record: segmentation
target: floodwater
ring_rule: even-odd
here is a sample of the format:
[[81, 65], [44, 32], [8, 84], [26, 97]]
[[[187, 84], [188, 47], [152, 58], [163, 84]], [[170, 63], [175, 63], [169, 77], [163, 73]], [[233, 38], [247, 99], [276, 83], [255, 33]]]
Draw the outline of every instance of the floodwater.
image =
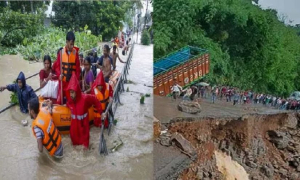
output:
[[[122, 93], [121, 98], [122, 105], [118, 106], [115, 117], [118, 121], [116, 126], [113, 126], [111, 135], [107, 137], [107, 130], [105, 134], [108, 150], [114, 147], [114, 141], [121, 139], [124, 144], [117, 151], [106, 156], [101, 156], [98, 151], [100, 130], [99, 128], [92, 127], [90, 133], [90, 151], [84, 152], [82, 146], [72, 147], [70, 139], [68, 135], [63, 136], [62, 140], [64, 147], [64, 158], [58, 161], [53, 159], [45, 152], [39, 154], [36, 141], [32, 133], [30, 125], [26, 127], [21, 126], [21, 119], [27, 119], [31, 123], [32, 120], [27, 115], [23, 115], [17, 106], [11, 108], [0, 115], [0, 135], [1, 139], [0, 144], [0, 175], [1, 179], [104, 179], [152, 179], [153, 175], [152, 136], [153, 132], [152, 125], [153, 100], [152, 87], [148, 87], [143, 85], [152, 85], [152, 72], [153, 46], [149, 46], [135, 45], [132, 62], [129, 73], [128, 78], [136, 84], [126, 84], [125, 88], [129, 87], [129, 90], [135, 92], [126, 92]], [[42, 63], [36, 63], [30, 64], [19, 56], [6, 55], [0, 57], [0, 86], [13, 82], [21, 69], [27, 77], [37, 72], [43, 67]], [[9, 105], [9, 97], [10, 93], [6, 90], [0, 94], [0, 107], [1, 109]], [[28, 80], [27, 84], [31, 85], [34, 89], [38, 88], [39, 84], [38, 76]], [[141, 106], [139, 100], [141, 95], [137, 92], [152, 94], [150, 97], [145, 99], [145, 104]], [[117, 62], [118, 70], [122, 69], [123, 64]], [[122, 60], [126, 60], [127, 56], [121, 56]]]

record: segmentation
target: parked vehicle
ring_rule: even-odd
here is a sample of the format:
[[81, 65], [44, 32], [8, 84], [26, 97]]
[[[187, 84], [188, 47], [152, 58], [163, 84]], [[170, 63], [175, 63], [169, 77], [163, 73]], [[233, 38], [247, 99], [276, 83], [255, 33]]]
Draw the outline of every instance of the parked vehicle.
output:
[[207, 74], [209, 73], [209, 55], [207, 50], [191, 46], [187, 46], [183, 48], [166, 56], [159, 59], [154, 62], [154, 95], [160, 95], [165, 96], [171, 93], [171, 86], [173, 86], [175, 79], [179, 85], [183, 87], [196, 82], [201, 79]]

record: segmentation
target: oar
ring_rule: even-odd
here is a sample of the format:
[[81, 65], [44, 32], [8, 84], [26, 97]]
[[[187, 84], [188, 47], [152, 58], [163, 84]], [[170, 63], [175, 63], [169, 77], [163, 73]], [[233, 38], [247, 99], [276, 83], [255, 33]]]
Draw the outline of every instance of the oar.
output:
[[40, 72], [36, 73], [30, 76], [25, 79], [26, 80], [39, 74], [39, 73]]
[[[7, 110], [8, 109], [16, 105], [18, 103], [13, 103], [8, 106], [0, 110], [0, 114]], [[36, 92], [41, 89], [40, 87], [35, 90], [33, 91]]]
[[10, 104], [10, 105], [6, 107], [1, 110], [0, 109], [0, 114], [10, 108], [16, 105], [16, 103], [14, 103]]
[[[62, 82], [63, 76], [61, 79], [61, 104], [63, 104], [63, 80]], [[60, 59], [60, 74], [64, 73], [62, 71], [62, 51], [64, 50], [61, 50]]]

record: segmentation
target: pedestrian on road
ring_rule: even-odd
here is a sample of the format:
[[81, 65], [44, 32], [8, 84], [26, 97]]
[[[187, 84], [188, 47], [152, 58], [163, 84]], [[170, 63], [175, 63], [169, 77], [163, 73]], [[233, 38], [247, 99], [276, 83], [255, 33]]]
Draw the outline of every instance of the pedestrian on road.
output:
[[181, 90], [182, 92], [182, 87], [178, 84], [176, 80], [174, 80], [174, 84], [171, 88], [171, 90], [173, 98], [173, 99], [177, 100], [175, 99], [179, 98], [180, 94]]
[[236, 105], [238, 103], [239, 97], [239, 93], [237, 92], [234, 93], [234, 98], [233, 105]]
[[215, 103], [216, 96], [217, 90], [216, 89], [218, 88], [213, 88], [211, 92], [212, 94], [212, 102]]

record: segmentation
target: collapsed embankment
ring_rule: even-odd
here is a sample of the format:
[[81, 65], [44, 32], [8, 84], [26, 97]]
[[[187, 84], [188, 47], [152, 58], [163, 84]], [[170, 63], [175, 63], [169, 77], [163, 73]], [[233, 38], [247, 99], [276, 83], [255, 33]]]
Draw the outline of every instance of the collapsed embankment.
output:
[[[245, 115], [239, 118], [175, 118], [168, 123], [161, 125], [168, 129], [167, 133], [163, 133], [156, 141], [154, 148], [155, 156], [161, 151], [170, 151], [158, 160], [153, 160], [159, 164], [155, 166], [155, 171], [161, 173], [155, 179], [164, 179], [168, 177], [184, 179], [255, 179], [300, 179], [300, 115], [296, 113], [281, 113], [269, 115]], [[171, 162], [165, 163], [169, 168], [163, 167], [162, 163], [167, 155], [177, 157], [169, 149], [174, 149], [175, 147], [185, 155], [181, 162], [185, 162], [186, 166], [179, 166]], [[182, 138], [191, 144], [184, 143], [174, 143], [174, 134], [182, 136]], [[174, 172], [167, 172], [168, 176], [163, 175], [163, 168], [165, 172], [169, 170]], [[194, 156], [190, 155], [193, 150], [196, 155]], [[162, 150], [162, 145], [169, 147]], [[172, 176], [169, 175], [175, 172], [180, 172]], [[178, 141], [183, 142], [183, 140]]]

